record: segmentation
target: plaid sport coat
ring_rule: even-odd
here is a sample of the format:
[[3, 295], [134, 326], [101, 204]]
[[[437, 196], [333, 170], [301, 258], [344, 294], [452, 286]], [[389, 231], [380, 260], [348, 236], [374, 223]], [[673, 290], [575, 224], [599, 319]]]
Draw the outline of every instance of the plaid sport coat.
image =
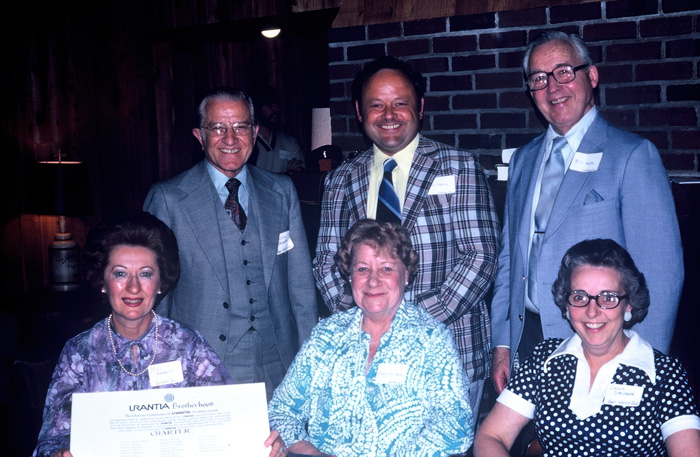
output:
[[[490, 357], [490, 321], [484, 297], [496, 273], [498, 249], [499, 224], [486, 178], [481, 167], [470, 153], [421, 136], [410, 170], [402, 213], [402, 224], [409, 232], [413, 246], [420, 258], [416, 279], [406, 288], [405, 299], [422, 307], [452, 330], [462, 362], [471, 381], [484, 379], [488, 376]], [[355, 222], [366, 217], [367, 197], [373, 153], [371, 148], [326, 175], [314, 271], [316, 282], [326, 304], [333, 313], [353, 307], [353, 299], [349, 285], [340, 273], [334, 258], [345, 234]], [[437, 177], [455, 180], [455, 193], [428, 192]]]

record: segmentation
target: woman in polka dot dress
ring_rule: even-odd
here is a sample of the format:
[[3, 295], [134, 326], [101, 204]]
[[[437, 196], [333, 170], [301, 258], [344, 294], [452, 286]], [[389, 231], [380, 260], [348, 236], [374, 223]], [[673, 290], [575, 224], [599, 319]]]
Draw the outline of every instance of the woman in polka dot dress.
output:
[[576, 333], [567, 339], [549, 339], [539, 344], [499, 397], [496, 404], [477, 433], [475, 441], [475, 456], [506, 456], [515, 439], [530, 420], [534, 418], [537, 435], [545, 457], [562, 456], [700, 456], [700, 417], [685, 372], [679, 361], [654, 349], [630, 327], [646, 316], [649, 305], [649, 295], [645, 280], [626, 251], [614, 241], [597, 239], [580, 242], [569, 249], [564, 257], [557, 279], [552, 287], [555, 302]]

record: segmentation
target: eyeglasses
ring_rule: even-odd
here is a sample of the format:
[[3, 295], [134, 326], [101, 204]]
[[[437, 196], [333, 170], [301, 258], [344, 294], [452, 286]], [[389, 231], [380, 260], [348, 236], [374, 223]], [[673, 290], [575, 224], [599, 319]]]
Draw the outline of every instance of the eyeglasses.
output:
[[236, 136], [244, 136], [250, 134], [253, 126], [250, 123], [241, 122], [237, 123], [216, 123], [201, 127], [203, 129], [208, 130], [215, 136], [225, 136], [228, 130], [226, 125], [230, 125], [233, 133]]
[[570, 65], [560, 65], [556, 67], [550, 72], [536, 72], [532, 73], [526, 77], [526, 82], [527, 86], [530, 91], [538, 91], [546, 88], [549, 83], [549, 76], [553, 77], [558, 84], [565, 84], [573, 81], [576, 76], [576, 72], [589, 66], [588, 64], [585, 64], [574, 67]]
[[598, 306], [603, 309], [613, 309], [619, 306], [621, 300], [629, 298], [629, 295], [622, 295], [612, 292], [604, 292], [598, 295], [591, 295], [583, 291], [577, 290], [578, 291], [573, 291], [568, 294], [568, 302], [570, 306], [577, 307], [586, 307], [591, 299], [595, 300]]

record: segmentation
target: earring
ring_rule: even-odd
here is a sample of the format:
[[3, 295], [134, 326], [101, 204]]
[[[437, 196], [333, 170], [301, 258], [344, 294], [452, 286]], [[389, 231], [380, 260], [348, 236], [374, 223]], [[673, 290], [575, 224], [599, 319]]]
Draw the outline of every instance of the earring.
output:
[[159, 295], [162, 293], [161, 290], [158, 290], [157, 293]]
[[405, 283], [405, 286], [408, 286], [409, 282], [407, 280]]
[[104, 287], [101, 288], [101, 293], [104, 294], [106, 294], [106, 291]]
[[631, 321], [632, 317], [632, 315], [631, 311], [627, 310], [624, 314], [623, 318], [625, 322], [627, 322]]

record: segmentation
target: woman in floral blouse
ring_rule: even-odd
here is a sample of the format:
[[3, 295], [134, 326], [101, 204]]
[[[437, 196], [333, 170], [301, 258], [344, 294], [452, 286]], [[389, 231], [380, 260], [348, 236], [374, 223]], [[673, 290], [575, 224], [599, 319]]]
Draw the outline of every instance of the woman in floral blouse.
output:
[[[89, 283], [101, 291], [112, 312], [108, 318], [99, 322], [91, 329], [69, 340], [63, 350], [53, 374], [45, 403], [43, 423], [34, 455], [69, 457], [72, 394], [78, 392], [93, 392], [139, 390], [163, 387], [184, 387], [217, 385], [231, 383], [231, 378], [215, 352], [199, 333], [181, 326], [175, 322], [156, 314], [152, 309], [175, 284], [179, 276], [179, 264], [177, 242], [171, 230], [157, 218], [147, 213], [127, 213], [117, 220], [103, 223], [89, 234], [84, 253], [84, 265]], [[156, 377], [151, 379], [149, 369], [163, 363], [176, 361], [182, 372], [182, 381], [165, 384]]]
[[361, 219], [348, 231], [338, 254], [338, 266], [350, 283], [356, 307], [332, 316], [319, 323], [298, 354], [268, 407], [272, 434], [269, 440], [285, 441], [292, 453], [341, 457], [362, 456], [446, 456], [466, 451], [472, 442], [471, 412], [468, 399], [468, 383], [449, 330], [425, 311], [403, 300], [404, 288], [415, 274], [418, 259], [406, 231], [396, 224]]

